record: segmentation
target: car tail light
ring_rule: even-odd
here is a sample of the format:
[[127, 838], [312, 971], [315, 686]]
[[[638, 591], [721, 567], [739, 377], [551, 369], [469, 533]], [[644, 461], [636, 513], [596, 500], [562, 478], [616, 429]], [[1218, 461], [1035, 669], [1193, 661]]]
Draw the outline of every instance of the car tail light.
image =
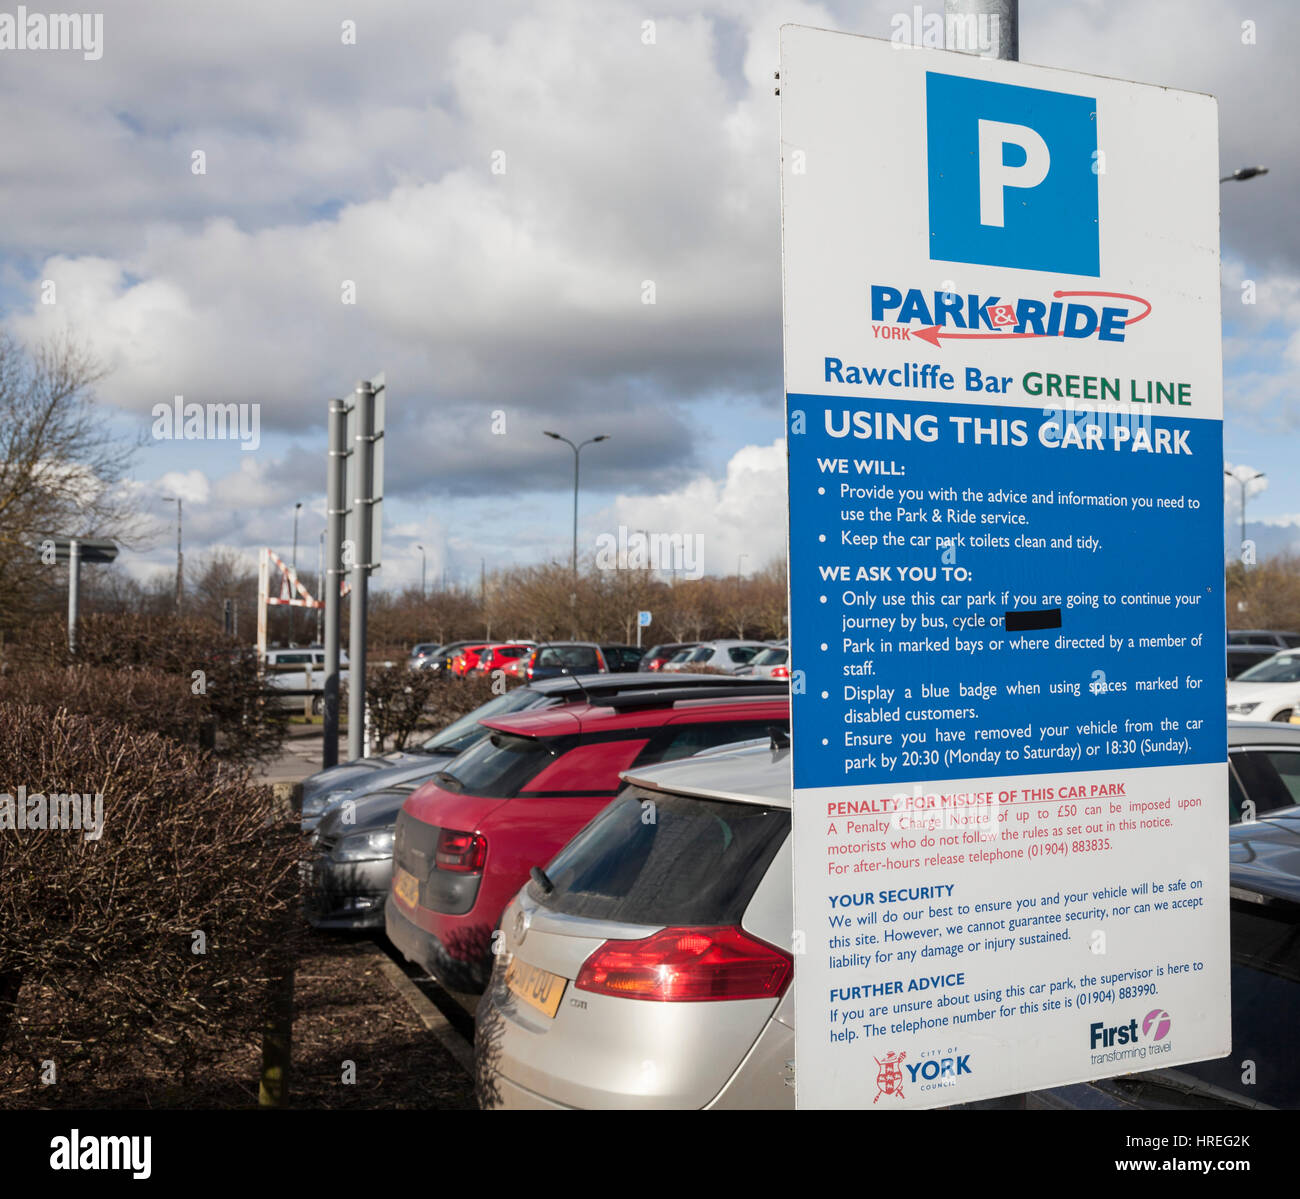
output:
[[578, 989], [619, 997], [662, 1002], [678, 1002], [775, 998], [783, 994], [793, 973], [792, 956], [731, 926], [725, 927], [670, 927], [638, 941], [609, 940], [593, 952], [582, 966], [574, 985]]
[[788, 666], [777, 666], [772, 668], [771, 677], [776, 678], [790, 678], [790, 672]]
[[487, 845], [486, 839], [479, 834], [443, 828], [439, 834], [435, 855], [436, 869], [464, 873], [474, 873], [482, 870], [486, 859]]
[[648, 668], [651, 671], [658, 671], [661, 665], [662, 665], [663, 659], [654, 659], [649, 663]]

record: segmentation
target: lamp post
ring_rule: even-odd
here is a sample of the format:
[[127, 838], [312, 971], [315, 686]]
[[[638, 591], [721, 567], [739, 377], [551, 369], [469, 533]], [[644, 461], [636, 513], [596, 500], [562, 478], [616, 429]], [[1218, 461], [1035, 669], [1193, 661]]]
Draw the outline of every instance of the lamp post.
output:
[[[578, 513], [580, 450], [586, 446], [608, 440], [610, 435], [600, 435], [577, 444], [555, 432], [544, 431], [545, 436], [566, 444], [574, 451], [574, 493], [572, 547], [571, 567], [572, 571], [571, 612], [576, 620], [577, 562]], [[577, 634], [576, 626], [572, 635], [576, 638]]]
[[1243, 546], [1246, 539], [1246, 512], [1247, 484], [1256, 480], [1266, 477], [1266, 472], [1256, 472], [1249, 476], [1240, 476], [1224, 468], [1225, 476], [1236, 481], [1239, 485], [1241, 490], [1241, 542]]
[[178, 616], [182, 608], [183, 585], [182, 521], [182, 499], [178, 497], [163, 497], [164, 502], [175, 503], [177, 515], [177, 556], [176, 579], [176, 592], [175, 603]]
[[[318, 552], [317, 589], [317, 601], [323, 603], [324, 595], [323, 579], [324, 571], [324, 554], [325, 530], [322, 530], [319, 535]], [[323, 644], [323, 606], [316, 609], [316, 644]]]
[[[291, 572], [295, 585], [297, 580], [296, 569], [296, 556], [298, 540], [299, 514], [303, 505], [300, 501], [295, 504], [294, 513], [291, 564]], [[290, 605], [290, 618], [289, 639], [290, 645], [294, 645], [295, 623], [295, 617], [296, 609]], [[297, 599], [296, 585], [291, 595], [291, 599]]]
[[426, 553], [423, 545], [417, 545], [417, 548], [421, 554], [421, 596], [422, 600], [426, 598]]
[[1221, 184], [1230, 181], [1245, 181], [1268, 173], [1268, 168], [1263, 166], [1240, 167], [1228, 175], [1221, 177], [1219, 181]]

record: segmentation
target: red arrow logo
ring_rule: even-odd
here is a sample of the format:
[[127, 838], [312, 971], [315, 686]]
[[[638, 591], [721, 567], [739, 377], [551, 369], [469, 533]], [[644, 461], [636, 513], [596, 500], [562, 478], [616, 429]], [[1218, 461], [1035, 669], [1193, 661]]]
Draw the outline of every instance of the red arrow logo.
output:
[[[991, 339], [1002, 340], [1038, 337], [1063, 336], [1059, 333], [1053, 334], [1046, 333], [994, 331], [984, 332], [949, 332], [942, 326], [935, 325], [918, 330], [909, 330], [910, 337], [926, 341], [940, 349], [940, 340], [954, 340]], [[1124, 321], [1125, 328], [1149, 316], [1152, 309], [1150, 303], [1141, 297], [1124, 293], [1085, 291], [1057, 291], [1053, 293], [1054, 300], [1069, 297], [1096, 297], [1129, 300], [1144, 306], [1143, 312]]]

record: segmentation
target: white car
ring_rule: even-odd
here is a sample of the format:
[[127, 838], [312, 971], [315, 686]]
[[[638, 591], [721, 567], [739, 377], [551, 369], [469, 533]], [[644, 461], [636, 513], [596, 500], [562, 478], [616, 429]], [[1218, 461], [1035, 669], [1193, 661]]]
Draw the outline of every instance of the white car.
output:
[[706, 667], [734, 675], [748, 665], [753, 658], [765, 649], [770, 648], [766, 643], [730, 639], [703, 643], [695, 648], [680, 662], [675, 658], [666, 669], [688, 669]]
[[769, 678], [790, 678], [789, 649], [784, 645], [773, 645], [762, 650], [751, 659], [749, 664], [736, 671], [737, 675]]
[[1230, 720], [1245, 721], [1291, 721], [1294, 713], [1300, 724], [1300, 650], [1284, 650], [1259, 663], [1227, 683], [1227, 715]]
[[[324, 670], [325, 656], [322, 648], [308, 647], [294, 650], [268, 650], [267, 655], [267, 667], [265, 682], [268, 689], [287, 692], [278, 699], [277, 706], [296, 711], [304, 709], [307, 692], [311, 692], [312, 713], [319, 716], [323, 711]], [[346, 685], [348, 656], [345, 650], [340, 649], [340, 685]]]

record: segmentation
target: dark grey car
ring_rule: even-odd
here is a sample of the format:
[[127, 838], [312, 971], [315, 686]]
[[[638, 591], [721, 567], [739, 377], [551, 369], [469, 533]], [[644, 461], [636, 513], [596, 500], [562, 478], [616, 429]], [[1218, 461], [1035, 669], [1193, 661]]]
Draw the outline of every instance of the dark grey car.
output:
[[306, 907], [307, 920], [316, 928], [341, 930], [384, 927], [384, 902], [391, 885], [394, 830], [397, 815], [406, 799], [421, 783], [413, 781], [386, 788], [330, 808], [318, 823], [313, 836]]

